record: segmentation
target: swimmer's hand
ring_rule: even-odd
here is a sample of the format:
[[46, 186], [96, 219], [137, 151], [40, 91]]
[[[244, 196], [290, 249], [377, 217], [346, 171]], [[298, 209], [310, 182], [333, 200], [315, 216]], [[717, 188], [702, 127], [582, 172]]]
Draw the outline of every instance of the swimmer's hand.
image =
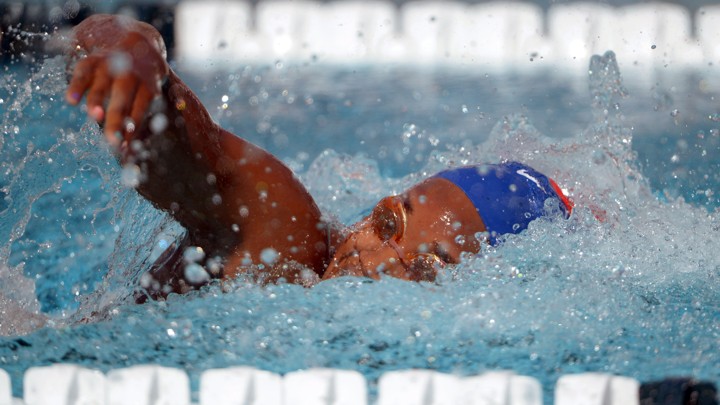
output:
[[105, 15], [93, 15], [73, 29], [74, 40], [68, 52], [77, 62], [72, 70], [72, 75], [66, 94], [67, 101], [73, 105], [78, 105], [84, 95], [87, 95], [87, 111], [89, 116], [104, 126], [104, 133], [110, 145], [117, 147], [132, 140], [138, 128], [142, 125], [153, 100], [161, 94], [161, 82], [167, 78], [169, 68], [166, 59], [165, 46], [159, 33], [150, 25], [121, 16]]

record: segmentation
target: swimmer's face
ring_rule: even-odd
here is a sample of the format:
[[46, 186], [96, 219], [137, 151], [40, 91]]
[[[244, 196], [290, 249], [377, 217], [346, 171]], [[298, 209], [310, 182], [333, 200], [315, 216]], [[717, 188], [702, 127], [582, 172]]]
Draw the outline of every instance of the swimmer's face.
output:
[[438, 269], [447, 264], [458, 263], [462, 252], [478, 252], [480, 248], [476, 233], [485, 231], [485, 227], [471, 202], [460, 189], [445, 179], [431, 178], [415, 186], [398, 196], [387, 197], [379, 202], [370, 215], [353, 226], [350, 235], [339, 245], [323, 279], [347, 275], [368, 277], [377, 279], [384, 274], [401, 279], [419, 281], [434, 281]]

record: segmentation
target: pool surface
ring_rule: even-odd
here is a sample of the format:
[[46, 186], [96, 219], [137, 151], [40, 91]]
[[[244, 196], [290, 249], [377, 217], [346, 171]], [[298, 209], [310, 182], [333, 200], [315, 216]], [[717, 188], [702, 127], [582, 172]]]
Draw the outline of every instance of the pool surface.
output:
[[221, 125], [272, 151], [295, 169], [325, 212], [348, 224], [364, 216], [380, 197], [401, 191], [422, 178], [448, 166], [515, 158], [551, 175], [569, 191], [577, 206], [570, 220], [545, 219], [533, 222], [527, 231], [464, 261], [432, 284], [350, 278], [326, 281], [311, 289], [290, 285], [259, 287], [241, 281], [139, 306], [132, 304], [132, 290], [153, 259], [182, 230], [126, 186], [128, 180], [111, 157], [95, 125], [86, 123], [82, 111], [63, 104], [64, 70], [58, 59], [49, 60], [35, 73], [16, 66], [0, 78], [0, 167], [0, 268], [0, 333], [0, 366], [13, 376], [15, 396], [21, 396], [20, 377], [27, 367], [64, 362], [105, 370], [149, 362], [185, 369], [195, 386], [202, 370], [243, 364], [279, 373], [312, 367], [358, 369], [374, 387], [380, 374], [397, 369], [426, 368], [466, 375], [503, 368], [540, 379], [550, 404], [551, 388], [561, 374], [597, 370], [647, 380], [683, 374], [720, 383], [720, 276], [718, 194], [720, 159], [720, 93], [702, 85], [704, 78], [689, 71], [648, 87], [622, 79], [611, 54], [594, 60], [586, 87], [547, 70], [541, 75], [500, 75], [468, 70], [358, 66], [354, 68], [275, 65], [205, 73], [181, 72]]

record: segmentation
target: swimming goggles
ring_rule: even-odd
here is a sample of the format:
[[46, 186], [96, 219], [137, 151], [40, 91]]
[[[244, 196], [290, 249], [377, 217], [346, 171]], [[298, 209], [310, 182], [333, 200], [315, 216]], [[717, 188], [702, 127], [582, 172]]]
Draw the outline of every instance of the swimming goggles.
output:
[[417, 281], [424, 280], [433, 280], [438, 267], [443, 268], [447, 263], [436, 254], [415, 252], [404, 254], [403, 249], [396, 243], [401, 241], [405, 233], [407, 225], [407, 213], [402, 197], [398, 196], [390, 196], [382, 199], [373, 210], [370, 217], [373, 230], [377, 237], [383, 242], [390, 244], [396, 251], [401, 262], [405, 268], [411, 271], [411, 278], [418, 278]]

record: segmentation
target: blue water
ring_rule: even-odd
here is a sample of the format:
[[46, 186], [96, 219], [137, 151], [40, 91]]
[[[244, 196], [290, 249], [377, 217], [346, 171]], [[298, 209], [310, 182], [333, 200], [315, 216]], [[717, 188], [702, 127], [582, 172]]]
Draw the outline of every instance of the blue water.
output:
[[359, 218], [382, 196], [401, 191], [423, 177], [449, 165], [505, 159], [522, 160], [551, 175], [569, 190], [578, 205], [570, 221], [536, 220], [526, 232], [463, 262], [432, 285], [392, 280], [338, 279], [307, 289], [287, 284], [262, 288], [242, 281], [140, 306], [131, 303], [132, 288], [162, 247], [180, 232], [177, 226], [122, 184], [120, 174], [95, 125], [86, 123], [82, 111], [63, 105], [64, 73], [60, 61], [50, 59], [39, 71], [27, 73], [17, 66], [0, 79], [2, 126], [0, 137], [0, 241], [0, 303], [4, 311], [0, 316], [0, 367], [12, 373], [15, 395], [21, 396], [21, 373], [29, 367], [66, 361], [105, 370], [147, 362], [186, 369], [195, 387], [202, 370], [233, 365], [248, 365], [280, 373], [311, 367], [349, 368], [364, 373], [374, 391], [377, 377], [386, 371], [420, 367], [466, 375], [507, 368], [541, 380], [548, 404], [558, 376], [580, 370], [619, 373], [645, 381], [677, 374], [720, 382], [720, 277], [718, 195], [720, 160], [719, 93], [698, 84], [705, 78], [689, 72], [644, 86], [621, 78], [611, 60], [597, 60], [592, 77], [574, 80], [549, 72], [540, 76], [488, 75], [483, 72], [402, 68], [245, 67], [223, 72], [181, 72], [223, 126], [274, 152], [295, 169], [326, 212], [349, 224]]

